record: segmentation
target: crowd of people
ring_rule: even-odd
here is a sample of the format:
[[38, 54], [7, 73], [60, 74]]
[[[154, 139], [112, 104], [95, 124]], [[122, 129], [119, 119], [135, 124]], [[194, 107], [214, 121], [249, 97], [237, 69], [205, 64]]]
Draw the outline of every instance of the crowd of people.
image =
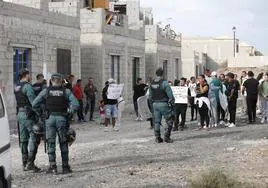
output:
[[[188, 87], [188, 104], [174, 103], [173, 108], [174, 119], [173, 120], [173, 131], [183, 130], [188, 127], [185, 126], [187, 110], [190, 106], [190, 111], [191, 121], [196, 121], [200, 129], [206, 129], [219, 126], [224, 127], [224, 126], [232, 128], [237, 126], [236, 118], [237, 114], [237, 101], [241, 96], [242, 102], [242, 109], [243, 115], [248, 115], [248, 124], [253, 124], [257, 122], [256, 115], [258, 113], [262, 115], [260, 123], [268, 122], [268, 73], [260, 73], [255, 79], [253, 71], [243, 71], [239, 80], [237, 73], [227, 72], [226, 74], [220, 73], [206, 69], [205, 72], [197, 77], [192, 77], [188, 80], [187, 78], [182, 78], [173, 82], [171, 81], [166, 81], [169, 86], [177, 86]], [[147, 85], [143, 83], [142, 79], [138, 78], [137, 84], [134, 88], [134, 92], [133, 101], [137, 118], [136, 120], [141, 120], [139, 113], [137, 102], [137, 99], [145, 94], [147, 89], [151, 89], [155, 84], [155, 80], [147, 84]], [[162, 101], [174, 100], [167, 97], [167, 93], [164, 94], [159, 91], [150, 91], [158, 96], [149, 97], [150, 110], [154, 116], [158, 116], [154, 110], [153, 105]], [[154, 117], [153, 127], [158, 130], [157, 117]], [[161, 80], [165, 81], [161, 76], [157, 76], [157, 78], [161, 78]]]
[[[259, 113], [262, 115], [261, 123], [268, 122], [268, 73], [260, 73], [255, 80], [253, 71], [243, 71], [240, 80], [234, 73], [220, 74], [206, 70], [204, 74], [188, 79], [182, 78], [173, 82], [163, 79], [164, 70], [161, 68], [156, 71], [156, 78], [145, 84], [142, 78], [138, 78], [136, 84], [133, 88], [133, 104], [136, 117], [136, 121], [142, 121], [138, 102], [140, 97], [147, 96], [148, 100], [148, 106], [152, 116], [148, 119], [154, 131], [157, 143], [165, 142], [172, 143], [171, 135], [171, 131], [182, 131], [187, 128], [186, 123], [186, 116], [188, 107], [190, 107], [190, 121], [196, 121], [200, 129], [206, 129], [219, 126], [236, 127], [236, 117], [237, 101], [241, 94], [242, 104], [242, 112], [248, 115], [248, 123], [253, 124], [257, 122], [256, 114]], [[34, 164], [35, 157], [42, 137], [45, 142], [45, 150], [48, 154], [50, 168], [46, 171], [49, 173], [57, 173], [56, 157], [56, 136], [58, 134], [61, 152], [63, 173], [68, 173], [72, 172], [69, 163], [69, 144], [75, 140], [75, 131], [70, 128], [70, 121], [77, 112], [77, 120], [82, 123], [95, 120], [94, 115], [98, 90], [94, 83], [93, 78], [89, 78], [87, 83], [83, 89], [83, 81], [79, 78], [74, 85], [75, 75], [70, 75], [65, 79], [59, 74], [53, 74], [48, 85], [42, 74], [37, 75], [35, 84], [30, 84], [30, 74], [28, 70], [22, 70], [20, 74], [21, 79], [15, 88], [15, 94], [17, 102], [17, 110], [19, 137], [22, 156], [23, 170], [37, 172], [41, 170]], [[108, 92], [111, 85], [116, 85], [115, 79], [109, 79], [105, 84], [101, 94], [101, 99], [98, 104], [100, 124], [104, 124], [104, 131], [109, 131], [109, 124], [114, 131], [119, 131], [121, 124], [122, 114], [124, 110], [125, 102], [122, 96], [115, 98], [109, 98]], [[185, 103], [177, 102], [172, 90], [172, 86], [178, 86], [187, 88], [186, 98], [189, 100]], [[164, 135], [164, 140], [161, 136], [162, 116], [165, 119], [167, 124]], [[39, 122], [44, 125], [43, 130], [35, 126], [33, 126]], [[89, 111], [89, 117], [87, 121], [86, 117]]]

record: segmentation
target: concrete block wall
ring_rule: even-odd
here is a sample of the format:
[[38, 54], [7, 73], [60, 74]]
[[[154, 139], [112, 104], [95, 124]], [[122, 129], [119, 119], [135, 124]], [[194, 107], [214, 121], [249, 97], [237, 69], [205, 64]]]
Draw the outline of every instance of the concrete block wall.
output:
[[84, 8], [80, 10], [80, 21], [81, 25], [80, 26], [81, 30], [81, 34], [96, 33], [102, 33], [104, 24], [105, 24], [105, 13], [103, 9], [92, 9], [91, 11], [85, 8]]
[[[74, 25], [71, 27], [65, 24], [66, 17], [58, 16], [50, 17], [47, 11], [46, 16], [44, 11], [6, 2], [0, 2], [0, 44], [1, 48], [0, 53], [0, 59], [1, 65], [0, 70], [3, 76], [1, 77], [0, 86], [6, 88], [4, 92], [4, 96], [7, 103], [9, 119], [10, 119], [12, 128], [14, 128], [15, 122], [15, 106], [13, 79], [13, 47], [21, 47], [30, 48], [30, 57], [33, 81], [35, 81], [35, 77], [37, 73], [43, 73], [43, 63], [47, 63], [48, 72], [54, 73], [56, 69], [56, 48], [70, 49], [72, 54], [72, 73], [80, 77], [80, 29]], [[52, 24], [56, 22], [58, 24]]]
[[66, 15], [76, 17], [79, 22], [80, 22], [80, 10], [81, 6], [79, 1], [78, 3], [77, 0], [66, 0], [63, 2], [49, 2], [49, 11], [53, 12], [57, 12]]
[[48, 5], [49, 1], [47, 0], [11, 0], [10, 2], [18, 4], [29, 7], [39, 9], [48, 10]]
[[156, 25], [149, 25], [145, 27], [146, 54], [146, 76], [148, 80], [151, 77], [155, 77], [155, 70], [160, 67], [163, 67], [163, 61], [166, 60], [168, 61], [168, 68], [167, 79], [172, 81], [176, 78], [181, 76], [181, 70], [178, 70], [179, 75], [176, 75], [177, 71], [175, 70], [176, 68], [176, 59], [180, 60], [179, 61], [179, 64], [178, 69], [181, 68], [181, 42], [179, 41], [167, 39], [162, 37], [159, 32], [159, 27]]

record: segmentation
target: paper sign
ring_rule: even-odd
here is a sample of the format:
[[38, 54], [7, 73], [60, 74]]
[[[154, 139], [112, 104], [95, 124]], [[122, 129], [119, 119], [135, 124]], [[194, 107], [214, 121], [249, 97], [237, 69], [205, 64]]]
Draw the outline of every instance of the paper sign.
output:
[[171, 87], [173, 94], [173, 95], [175, 99], [175, 103], [178, 104], [187, 104], [188, 102], [188, 87], [186, 86], [173, 86]]
[[147, 96], [141, 96], [143, 97], [139, 97], [137, 100], [138, 108], [139, 116], [140, 114], [143, 120], [148, 120], [146, 119], [152, 118], [152, 114], [150, 110], [148, 105], [148, 101]]
[[118, 84], [120, 85], [115, 84], [111, 84], [110, 86], [109, 84], [108, 91], [108, 96], [107, 94], [108, 99], [116, 99], [120, 98], [121, 94], [122, 96], [122, 92], [123, 90], [124, 84]]

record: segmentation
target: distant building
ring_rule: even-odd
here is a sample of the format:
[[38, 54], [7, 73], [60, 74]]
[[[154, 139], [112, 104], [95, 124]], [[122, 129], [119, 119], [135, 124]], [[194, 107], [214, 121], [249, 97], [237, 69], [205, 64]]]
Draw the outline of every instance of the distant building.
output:
[[[226, 66], [228, 58], [230, 58], [234, 56], [234, 42], [233, 38], [227, 37], [219, 37], [215, 38], [209, 37], [183, 37], [182, 42], [182, 46], [197, 52], [203, 53], [207, 54], [206, 59], [206, 67], [212, 70], [216, 70], [220, 67], [222, 66]], [[236, 56], [239, 52], [240, 48], [239, 44], [239, 40], [237, 38], [235, 48], [235, 54]]]

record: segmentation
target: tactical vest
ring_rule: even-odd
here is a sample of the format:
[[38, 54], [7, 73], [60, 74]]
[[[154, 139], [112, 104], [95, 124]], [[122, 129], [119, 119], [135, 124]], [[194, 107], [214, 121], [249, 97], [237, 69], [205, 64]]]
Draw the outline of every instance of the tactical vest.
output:
[[68, 105], [68, 101], [66, 97], [66, 89], [62, 87], [54, 87], [52, 86], [47, 89], [46, 104], [46, 109], [47, 109], [49, 113], [67, 113]]
[[44, 84], [42, 83], [35, 83], [33, 86], [33, 88], [35, 92], [36, 96], [38, 96], [41, 91], [42, 91], [43, 87]]
[[158, 80], [160, 81], [153, 81], [151, 84], [152, 100], [155, 101], [167, 102], [169, 98], [168, 97], [166, 92], [162, 86], [163, 80]]
[[29, 101], [28, 96], [27, 98], [26, 94], [23, 93], [23, 88], [25, 84], [29, 84], [25, 82], [21, 83], [21, 81], [15, 88], [14, 92], [17, 103], [17, 108], [31, 107], [31, 103]]

